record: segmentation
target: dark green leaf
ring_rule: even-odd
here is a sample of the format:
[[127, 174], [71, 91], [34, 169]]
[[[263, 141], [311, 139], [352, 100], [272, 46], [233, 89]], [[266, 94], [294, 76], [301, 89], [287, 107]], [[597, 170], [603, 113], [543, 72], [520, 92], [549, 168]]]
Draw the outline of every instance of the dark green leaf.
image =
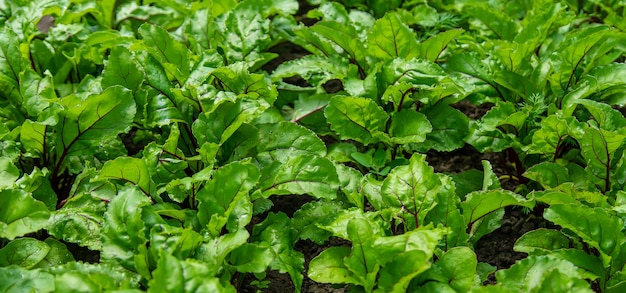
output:
[[339, 96], [333, 97], [325, 110], [325, 115], [333, 130], [337, 132], [342, 139], [353, 139], [366, 145], [380, 141], [381, 132], [385, 131], [385, 126], [388, 119], [388, 114], [371, 100], [363, 98]]

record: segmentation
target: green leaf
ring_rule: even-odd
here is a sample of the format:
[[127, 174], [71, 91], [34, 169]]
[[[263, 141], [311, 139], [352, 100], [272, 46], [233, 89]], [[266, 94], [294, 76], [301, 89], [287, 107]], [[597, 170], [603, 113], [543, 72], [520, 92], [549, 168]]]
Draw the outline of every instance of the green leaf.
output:
[[424, 224], [424, 220], [428, 212], [434, 208], [437, 203], [437, 195], [443, 186], [440, 178], [426, 162], [424, 155], [414, 154], [410, 160], [409, 165], [401, 166], [394, 168], [389, 174], [383, 183], [381, 191], [386, 205], [397, 209], [404, 220], [406, 226], [405, 230], [412, 230]]
[[607, 257], [620, 255], [620, 246], [626, 241], [626, 238], [622, 232], [623, 223], [619, 218], [612, 216], [603, 209], [599, 208], [592, 208], [578, 204], [572, 205], [553, 205], [544, 211], [544, 217], [548, 220], [572, 231], [590, 246], [597, 249], [604, 255], [603, 260], [606, 266]]
[[232, 251], [230, 255], [230, 263], [235, 267], [238, 272], [247, 273], [260, 273], [265, 272], [270, 264], [274, 259], [273, 254], [269, 252], [269, 248], [267, 247], [252, 243], [246, 243]]
[[149, 288], [148, 292], [159, 292], [163, 290], [170, 292], [226, 292], [233, 293], [237, 291], [229, 284], [224, 284], [212, 273], [213, 269], [209, 268], [206, 264], [192, 259], [180, 260], [162, 251], [158, 260], [157, 267], [153, 272], [153, 278], [148, 282]]
[[437, 204], [427, 215], [425, 219], [425, 223], [432, 223], [436, 226], [441, 224], [449, 229], [444, 237], [445, 249], [463, 245], [468, 241], [467, 228], [459, 207], [462, 198], [455, 191], [455, 186], [461, 186], [461, 184], [456, 184], [457, 180], [446, 176], [447, 177], [440, 177], [442, 182], [442, 187], [440, 191], [437, 195]]
[[30, 270], [17, 266], [9, 266], [7, 267], [0, 267], [0, 275], [4, 276], [0, 282], [0, 291], [5, 292], [55, 292], [55, 284], [54, 275], [40, 270]]
[[374, 255], [367, 252], [372, 251], [372, 245], [375, 239], [372, 228], [367, 220], [361, 219], [355, 219], [347, 223], [347, 229], [348, 237], [352, 244], [352, 250], [349, 256], [344, 259], [344, 264], [354, 275], [359, 281], [359, 282], [364, 288], [366, 292], [371, 292], [376, 282], [376, 278], [380, 268]]
[[30, 269], [34, 267], [44, 259], [51, 249], [46, 243], [33, 238], [20, 238], [12, 241], [0, 250], [0, 266], [18, 265], [25, 268]]
[[575, 85], [583, 72], [586, 71], [584, 67], [585, 65], [584, 60], [593, 65], [594, 50], [598, 48], [598, 44], [606, 42], [611, 43], [606, 40], [611, 31], [605, 26], [589, 26], [566, 35], [564, 40], [560, 43], [558, 48], [554, 48], [560, 53], [552, 56], [554, 60], [554, 66], [557, 68], [551, 77], [553, 84], [552, 88], [559, 92], [558, 90], [567, 92], [571, 86]]
[[242, 124], [233, 134], [230, 138], [226, 140], [222, 146], [222, 153], [227, 162], [239, 160], [244, 158], [248, 156], [250, 151], [258, 144], [260, 139], [259, 132], [257, 128], [248, 124]]
[[433, 228], [432, 225], [427, 225], [417, 229], [417, 230], [408, 231], [403, 234], [391, 236], [377, 237], [374, 242], [374, 251], [378, 252], [377, 260], [383, 267], [387, 267], [391, 263], [399, 256], [406, 252], [413, 251], [421, 251], [428, 257], [432, 257], [439, 243], [445, 234], [447, 229], [443, 228]]
[[492, 70], [488, 66], [478, 54], [473, 52], [469, 53], [462, 52], [464, 53], [454, 54], [449, 57], [445, 64], [447, 70], [460, 72], [474, 77], [488, 84], [493, 87], [495, 87]]
[[454, 247], [447, 251], [430, 269], [419, 276], [420, 282], [424, 283], [430, 281], [440, 282], [449, 286], [456, 292], [468, 292], [473, 285], [476, 275], [477, 262], [475, 253], [469, 247]]
[[112, 47], [109, 57], [102, 74], [102, 86], [106, 88], [107, 87], [117, 85], [121, 85], [131, 90], [135, 90], [144, 82], [144, 74], [143, 72], [137, 63], [133, 58], [129, 50], [121, 46]]
[[214, 172], [210, 181], [197, 193], [196, 198], [198, 202], [198, 219], [201, 225], [209, 225], [209, 231], [214, 235], [219, 235], [225, 225], [230, 232], [234, 232], [239, 229], [248, 224], [250, 220], [250, 214], [239, 214], [238, 209], [241, 208], [247, 209], [246, 205], [250, 205], [248, 195], [252, 188], [256, 186], [261, 175], [258, 168], [248, 161], [237, 161], [224, 166]]
[[[220, 44], [225, 51], [228, 63], [234, 63], [238, 61], [242, 61], [253, 62], [259, 59], [259, 53], [268, 46], [271, 41], [269, 32], [270, 28], [269, 23], [269, 19], [266, 19], [260, 11], [263, 11], [261, 7], [247, 5], [239, 6], [232, 11], [225, 14], [225, 17], [218, 21], [217, 26], [223, 40]], [[268, 2], [264, 1], [258, 4], [264, 3], [269, 4]], [[266, 13], [270, 11], [268, 6]]]
[[534, 202], [508, 190], [497, 189], [495, 190], [473, 192], [467, 195], [466, 199], [461, 205], [466, 224], [470, 224], [491, 213], [507, 206], [515, 205], [530, 208], [534, 208]]
[[347, 209], [343, 209], [332, 217], [332, 221], [327, 225], [316, 224], [316, 226], [332, 233], [333, 236], [348, 240], [349, 238], [347, 227], [349, 222], [355, 219], [361, 219], [369, 222], [373, 234], [380, 237], [385, 235], [385, 227], [388, 228], [387, 223], [384, 222], [378, 213], [367, 213], [360, 209], [354, 207]]
[[135, 269], [134, 251], [136, 253], [139, 247], [147, 242], [145, 231], [147, 227], [142, 218], [142, 207], [151, 204], [150, 199], [135, 186], [129, 186], [122, 189], [115, 198], [112, 199], [105, 214], [105, 224], [103, 225], [101, 261], [107, 262], [119, 263], [125, 268], [131, 271]]
[[550, 272], [557, 271], [574, 278], [581, 279], [576, 267], [570, 262], [546, 256], [530, 256], [517, 262], [511, 268], [497, 271], [496, 276], [498, 283], [504, 284], [515, 291], [520, 292], [526, 292], [541, 287], [547, 276], [550, 276]]
[[439, 65], [432, 62], [416, 58], [407, 59], [399, 58], [395, 58], [382, 64], [380, 71], [376, 75], [376, 85], [378, 88], [378, 98], [384, 93], [389, 86], [405, 83], [413, 85], [428, 92], [440, 83], [446, 79], [446, 73]]
[[273, 104], [278, 94], [274, 85], [269, 82], [263, 74], [249, 73], [247, 63], [239, 62], [225, 67], [221, 67], [214, 70], [212, 74], [219, 82], [223, 86], [226, 91], [232, 92], [238, 95], [245, 95], [256, 100], [260, 99], [264, 100], [269, 104]]
[[104, 216], [106, 209], [106, 205], [105, 201], [97, 197], [98, 194], [82, 193], [71, 198], [64, 204], [62, 208], [53, 212], [47, 228], [48, 233], [58, 238], [71, 243], [75, 243], [93, 250], [98, 250], [102, 249], [102, 244], [101, 240], [102, 234], [102, 227], [105, 221]]
[[452, 151], [460, 148], [465, 145], [464, 139], [470, 134], [469, 123], [467, 116], [460, 111], [444, 104], [443, 102], [438, 105], [423, 112], [432, 126], [432, 131], [426, 135], [426, 141], [417, 147], [417, 149], [424, 150], [433, 149], [439, 151]]
[[[184, 228], [163, 224], [156, 224], [150, 229], [149, 250], [152, 256], [159, 255], [160, 252], [165, 252], [179, 259], [186, 259], [193, 255], [194, 251], [203, 243], [203, 238], [201, 235], [190, 228]], [[137, 259], [135, 259], [136, 265], [137, 263]]]
[[438, 58], [452, 40], [463, 33], [465, 31], [462, 29], [453, 29], [438, 34], [429, 38], [425, 41], [419, 44], [420, 50], [420, 57], [433, 62], [437, 61]]
[[33, 238], [19, 238], [7, 244], [7, 245], [0, 250], [0, 266], [4, 267], [11, 265], [17, 265], [26, 269], [41, 268], [46, 268], [74, 261], [74, 258], [65, 245], [53, 238], [48, 238], [44, 241], [40, 241]]
[[283, 163], [275, 161], [271, 164], [267, 166], [263, 166], [260, 187], [265, 198], [271, 195], [302, 194], [307, 194], [319, 198], [334, 199], [340, 183], [337, 174], [335, 166], [328, 160], [324, 158], [310, 155], [299, 155], [288, 159]]
[[257, 158], [263, 161], [269, 161], [274, 158], [280, 161], [302, 154], [316, 155], [322, 157], [326, 155], [326, 147], [323, 142], [319, 139], [315, 133], [306, 128], [290, 122], [278, 122], [280, 123], [262, 124], [256, 126], [259, 132], [259, 140], [257, 148]]
[[5, 89], [3, 96], [11, 93], [12, 89], [18, 89], [20, 80], [19, 75], [25, 68], [29, 67], [27, 60], [22, 55], [19, 49], [20, 42], [15, 32], [5, 27], [0, 32], [0, 37], [3, 41], [0, 47], [0, 83]]
[[594, 292], [587, 281], [581, 277], [573, 276], [563, 272], [559, 270], [553, 270], [548, 273], [544, 278], [541, 284], [538, 288], [536, 292], [580, 292], [589, 293]]
[[567, 168], [561, 165], [554, 163], [544, 162], [530, 167], [526, 171], [523, 175], [527, 178], [534, 181], [538, 182], [543, 188], [547, 190], [555, 187], [565, 182], [570, 182], [571, 180], [569, 176]]
[[119, 157], [113, 160], [107, 161], [104, 165], [101, 170], [98, 177], [100, 179], [111, 179], [120, 180], [134, 184], [147, 196], [155, 194], [155, 185], [149, 174], [148, 168], [142, 159], [127, 157]]
[[379, 140], [380, 133], [385, 131], [385, 126], [388, 119], [387, 113], [373, 101], [368, 99], [355, 97], [336, 96], [333, 97], [325, 110], [325, 115], [333, 130], [339, 135], [341, 139], [353, 139], [366, 145], [380, 141]]
[[419, 250], [410, 250], [406, 252], [397, 254], [393, 260], [381, 268], [378, 283], [378, 289], [384, 292], [408, 292], [407, 289], [410, 283], [414, 278], [430, 268], [431, 265], [430, 260], [431, 256]]
[[260, 241], [261, 245], [269, 247], [273, 255], [269, 268], [273, 270], [277, 270], [281, 273], [288, 272], [296, 290], [296, 292], [300, 292], [304, 278], [302, 274], [304, 269], [305, 259], [303, 254], [295, 249], [294, 247], [298, 239], [298, 231], [292, 226], [292, 220], [283, 213], [269, 213], [266, 219], [261, 223], [253, 228], [253, 239]]
[[407, 110], [398, 112], [394, 112], [391, 117], [391, 123], [389, 129], [389, 134], [391, 137], [391, 142], [396, 144], [417, 143], [423, 142], [426, 138], [426, 135], [431, 132], [433, 128], [425, 115], [421, 113]]
[[52, 77], [49, 73], [44, 73], [43, 77], [32, 70], [28, 69], [20, 74], [20, 91], [23, 98], [23, 104], [29, 116], [38, 121], [48, 124], [56, 123], [57, 119], [56, 114], [60, 109], [53, 102], [57, 102], [57, 94], [56, 94], [53, 82]]
[[100, 144], [103, 139], [110, 139], [119, 140], [116, 135], [129, 130], [136, 112], [134, 100], [129, 90], [119, 86], [113, 86], [106, 89], [101, 93], [89, 96], [84, 100], [74, 96], [66, 97], [60, 101], [66, 109], [62, 113], [63, 117], [55, 127], [58, 133], [56, 141], [56, 152], [59, 159], [53, 173], [58, 173], [67, 156], [82, 154], [86, 152], [91, 153], [92, 148]]
[[272, 72], [272, 81], [277, 82], [281, 81], [285, 78], [296, 76], [299, 76], [306, 80], [312, 87], [321, 88], [328, 81], [334, 79], [344, 80], [349, 74], [349, 60], [343, 58], [338, 55], [333, 55], [329, 57], [314, 55], [309, 55], [282, 63]]
[[137, 289], [139, 280], [139, 276], [120, 267], [107, 264], [94, 264], [79, 262], [72, 262], [58, 266], [52, 267], [47, 270], [55, 275], [54, 285], [56, 290], [65, 291], [74, 291], [89, 292], [103, 290], [101, 291], [132, 289]]
[[46, 140], [45, 136], [47, 127], [45, 124], [31, 121], [32, 120], [27, 120], [22, 124], [20, 136], [20, 141], [27, 152], [29, 152], [38, 156], [44, 156], [44, 150], [46, 146]]
[[203, 112], [193, 124], [192, 128], [194, 137], [197, 139], [200, 145], [206, 142], [220, 144], [222, 144], [234, 134], [243, 124], [251, 121], [262, 113], [266, 107], [253, 100], [245, 100], [239, 99], [235, 102], [229, 101], [224, 101], [213, 109], [211, 112]]
[[365, 59], [367, 54], [364, 44], [359, 38], [359, 36], [354, 26], [343, 24], [335, 20], [331, 21], [326, 20], [318, 22], [310, 28], [311, 30], [333, 42], [343, 49], [348, 56], [350, 60], [352, 60], [363, 67], [366, 63]]
[[309, 278], [317, 282], [323, 283], [340, 284], [359, 284], [359, 281], [352, 271], [347, 268], [344, 263], [344, 259], [350, 255], [351, 251], [350, 247], [330, 247], [311, 260], [309, 264], [308, 275]]
[[581, 153], [587, 164], [587, 169], [596, 177], [605, 182], [604, 186], [602, 188], [606, 193], [610, 188], [611, 173], [610, 173], [612, 161], [615, 156], [616, 150], [621, 147], [626, 136], [621, 134], [591, 127], [588, 127], [580, 142]]
[[202, 243], [195, 251], [194, 258], [207, 264], [209, 268], [212, 268], [212, 275], [217, 275], [222, 266], [224, 261], [229, 254], [238, 247], [244, 245], [248, 239], [249, 234], [246, 230], [242, 229], [234, 233], [229, 233]]
[[188, 50], [184, 45], [177, 41], [164, 29], [148, 23], [145, 23], [139, 27], [138, 32], [144, 40], [145, 44], [145, 49], [162, 64], [166, 71], [176, 78], [180, 84], [185, 84], [190, 72], [189, 59], [190, 54]]
[[625, 127], [626, 127], [626, 119], [621, 112], [613, 108], [608, 104], [595, 101], [591, 100], [584, 99], [577, 101], [578, 104], [582, 104], [590, 113], [594, 120], [598, 122], [598, 128], [610, 131], [619, 131]]
[[299, 238], [311, 240], [321, 246], [333, 234], [318, 227], [319, 225], [324, 226], [331, 224], [337, 214], [338, 214], [343, 210], [343, 206], [334, 201], [313, 201], [302, 206], [299, 210], [294, 213], [292, 223], [293, 227], [297, 229], [300, 233]]
[[573, 117], [562, 117], [559, 115], [550, 115], [541, 120], [541, 127], [532, 135], [532, 142], [528, 147], [528, 153], [537, 153], [551, 155], [553, 159], [557, 158], [560, 154], [560, 150], [565, 146], [565, 142], [568, 137], [577, 139], [583, 136], [585, 125], [579, 122]]
[[49, 268], [68, 263], [74, 262], [75, 260], [73, 255], [68, 249], [65, 244], [51, 237], [44, 241], [50, 248], [50, 250], [46, 256], [36, 267], [39, 268]]
[[602, 66], [598, 66], [593, 69], [587, 74], [581, 77], [577, 87], [565, 95], [561, 103], [561, 108], [566, 116], [570, 116], [573, 112], [578, 101], [614, 87], [623, 87], [626, 83], [626, 64], [620, 63], [616, 63]]
[[570, 247], [570, 239], [565, 234], [560, 231], [549, 229], [541, 228], [526, 233], [516, 240], [514, 247], [515, 251], [528, 253], [529, 254], [540, 254], [556, 250]]
[[397, 13], [388, 13], [376, 21], [369, 32], [367, 42], [368, 53], [382, 60], [389, 60], [398, 57], [409, 59], [415, 57], [419, 54], [417, 38], [414, 32], [405, 24], [401, 20]]
[[35, 232], [45, 227], [50, 216], [50, 212], [43, 203], [34, 199], [30, 194], [20, 190], [2, 190], [0, 193], [0, 205], [3, 209], [0, 209], [0, 237], [7, 238], [11, 240], [17, 237], [25, 235], [29, 233]]
[[0, 157], [0, 190], [7, 189], [11, 189], [15, 184], [20, 175], [20, 171], [13, 163], [9, 158], [4, 157]]
[[479, 4], [475, 4], [464, 6], [464, 12], [468, 15], [479, 20], [495, 33], [498, 38], [511, 41], [517, 35], [518, 27], [518, 23], [513, 20], [509, 15], [495, 9], [495, 7], [491, 7], [486, 4], [481, 3]]

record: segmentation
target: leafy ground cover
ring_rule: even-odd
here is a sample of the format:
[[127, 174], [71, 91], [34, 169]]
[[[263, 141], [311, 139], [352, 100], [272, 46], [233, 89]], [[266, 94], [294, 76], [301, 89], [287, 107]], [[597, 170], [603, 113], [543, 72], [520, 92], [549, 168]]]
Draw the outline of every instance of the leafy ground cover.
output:
[[428, 1], [220, 0], [192, 2], [172, 0], [130, 1], [0, 1], [0, 276], [1, 292], [97, 292], [101, 291], [206, 292], [623, 292], [626, 288], [626, 190], [626, 119], [623, 115], [626, 89], [626, 11], [624, 1]]

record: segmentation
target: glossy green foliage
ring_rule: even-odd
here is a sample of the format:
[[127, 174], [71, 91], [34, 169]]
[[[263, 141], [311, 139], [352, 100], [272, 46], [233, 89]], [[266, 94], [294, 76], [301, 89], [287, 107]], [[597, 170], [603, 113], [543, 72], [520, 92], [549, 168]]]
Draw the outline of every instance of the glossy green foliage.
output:
[[[290, 0], [20, 1], [0, 1], [0, 291], [26, 292], [166, 291], [170, 292], [311, 291], [311, 280], [354, 292], [590, 292], [622, 292], [626, 286], [626, 242], [623, 230], [626, 211], [626, 125], [624, 4], [619, 1], [474, 1]], [[529, 222], [545, 225], [518, 238], [513, 250], [529, 254], [505, 270], [480, 261], [480, 241], [508, 223], [512, 211]], [[285, 284], [271, 283], [275, 274], [285, 274]], [[483, 285], [493, 272], [496, 284]], [[322, 247], [314, 256], [310, 244]], [[472, 160], [455, 160], [468, 154]]]

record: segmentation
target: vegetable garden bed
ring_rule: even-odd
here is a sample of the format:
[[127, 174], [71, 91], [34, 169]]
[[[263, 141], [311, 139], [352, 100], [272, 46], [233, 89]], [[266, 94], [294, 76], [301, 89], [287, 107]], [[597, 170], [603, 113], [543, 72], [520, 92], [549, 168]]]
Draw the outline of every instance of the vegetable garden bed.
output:
[[621, 1], [484, 1], [443, 0], [430, 1], [214, 0], [191, 2], [176, 0], [0, 1], [0, 291], [5, 292], [537, 292], [622, 292], [626, 290], [626, 155], [626, 119], [623, 114], [626, 101], [626, 4]]

